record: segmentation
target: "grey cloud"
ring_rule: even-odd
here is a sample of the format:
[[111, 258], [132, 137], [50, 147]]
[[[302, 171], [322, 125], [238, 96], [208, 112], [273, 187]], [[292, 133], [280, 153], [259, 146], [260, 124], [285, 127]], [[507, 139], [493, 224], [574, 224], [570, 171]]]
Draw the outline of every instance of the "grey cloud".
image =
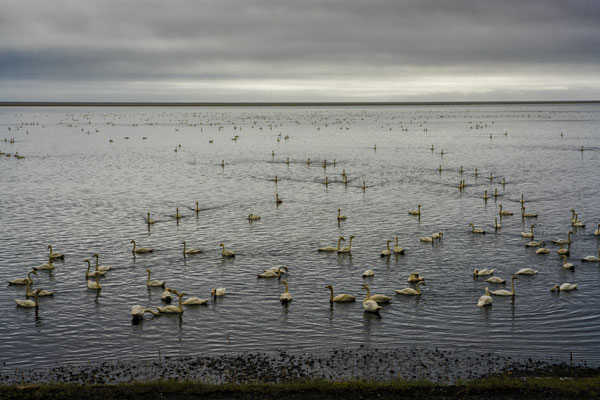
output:
[[[565, 86], [585, 75], [591, 89], [579, 93], [594, 93], [600, 81], [598, 45], [600, 41], [600, 3], [591, 1], [507, 1], [359, 0], [253, 1], [231, 0], [209, 1], [87, 1], [67, 0], [27, 2], [8, 0], [0, 4], [0, 82], [83, 82], [102, 81], [109, 82], [158, 81], [189, 81], [214, 83], [215, 91], [237, 81], [302, 80], [314, 82], [341, 77], [348, 80], [393, 79], [402, 74], [418, 77], [419, 69], [433, 76], [487, 76], [512, 74], [518, 76], [536, 69], [541, 76], [560, 77]], [[0, 99], [6, 99], [7, 91], [0, 89]], [[241, 88], [237, 93], [250, 94]]]

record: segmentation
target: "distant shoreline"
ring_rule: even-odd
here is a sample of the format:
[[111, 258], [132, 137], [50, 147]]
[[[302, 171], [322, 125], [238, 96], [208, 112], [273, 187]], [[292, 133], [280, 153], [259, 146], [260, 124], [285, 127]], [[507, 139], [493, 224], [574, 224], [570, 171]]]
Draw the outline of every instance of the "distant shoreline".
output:
[[435, 106], [478, 105], [548, 105], [571, 104], [600, 104], [600, 100], [579, 100], [577, 101], [469, 101], [447, 102], [34, 102], [0, 101], [0, 107], [105, 107], [322, 107], [339, 106], [348, 107], [383, 106]]

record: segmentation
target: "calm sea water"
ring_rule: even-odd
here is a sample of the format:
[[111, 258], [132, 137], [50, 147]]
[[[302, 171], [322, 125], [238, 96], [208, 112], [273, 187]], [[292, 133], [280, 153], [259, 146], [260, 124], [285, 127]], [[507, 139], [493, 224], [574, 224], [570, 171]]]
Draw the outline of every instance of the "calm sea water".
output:
[[[44, 366], [52, 363], [157, 356], [241, 351], [302, 350], [318, 351], [336, 347], [440, 347], [556, 356], [571, 353], [583, 360], [600, 361], [600, 270], [597, 263], [580, 263], [581, 256], [596, 255], [600, 241], [593, 232], [599, 222], [600, 104], [406, 107], [78, 108], [0, 108], [0, 151], [25, 155], [24, 159], [0, 157], [0, 280], [24, 277], [32, 267], [46, 262], [48, 244], [67, 255], [52, 272], [39, 271], [34, 286], [57, 292], [54, 297], [40, 298], [39, 310], [17, 308], [13, 299], [25, 298], [24, 286], [4, 286], [0, 291], [0, 361], [7, 366]], [[207, 299], [213, 287], [227, 287], [227, 295], [206, 306], [185, 309], [184, 315], [164, 315], [132, 325], [130, 311], [133, 304], [161, 306], [160, 289], [145, 287], [147, 267], [170, 287]], [[504, 288], [472, 277], [473, 268], [493, 268], [504, 279], [525, 266], [540, 272], [516, 280], [516, 298], [495, 298], [492, 306], [483, 310], [475, 306], [485, 287]], [[378, 317], [363, 312], [361, 302], [330, 305], [327, 284], [363, 299], [365, 281], [375, 292], [394, 296]], [[551, 238], [567, 238], [573, 207], [587, 227], [575, 229], [570, 260], [577, 266], [574, 272], [563, 269]], [[520, 235], [532, 222], [520, 219], [520, 194], [525, 196], [527, 212], [537, 212], [536, 239], [545, 240], [552, 253], [538, 256]], [[283, 308], [278, 299], [284, 287], [276, 280], [257, 280], [256, 273], [280, 263], [289, 267], [288, 283], [295, 301]], [[102, 291], [87, 290], [84, 260], [98, 251], [102, 264], [114, 267], [102, 280]], [[393, 290], [405, 287], [410, 272], [419, 272], [428, 281], [420, 297], [395, 296]], [[334, 244], [340, 236], [355, 235], [351, 255], [321, 254], [316, 248]], [[381, 259], [380, 251], [397, 235], [406, 255]], [[516, 215], [502, 218], [502, 227], [496, 234], [492, 226], [501, 203]], [[552, 285], [567, 282], [579, 284], [577, 292], [550, 293]], [[130, 239], [156, 251], [132, 258]], [[445, 233], [443, 241], [432, 246], [417, 239], [438, 231]], [[182, 240], [204, 253], [183, 259]], [[234, 260], [222, 260], [219, 242], [238, 253]], [[470, 234], [469, 221], [489, 232], [484, 237]], [[502, 195], [484, 202], [480, 196], [495, 189]], [[148, 211], [157, 222], [149, 231], [144, 219]], [[367, 268], [375, 270], [375, 277], [363, 279], [360, 274]], [[421, 203], [421, 219], [407, 215]], [[336, 217], [338, 207], [349, 219], [338, 224]], [[246, 219], [250, 212], [262, 217], [252, 224]], [[178, 224], [174, 216], [177, 207], [184, 216]], [[462, 178], [468, 186], [461, 192], [457, 187]], [[277, 207], [274, 200], [277, 192], [284, 202]], [[342, 183], [342, 170], [348, 174], [348, 185]], [[202, 209], [197, 216], [193, 209], [196, 201]]]

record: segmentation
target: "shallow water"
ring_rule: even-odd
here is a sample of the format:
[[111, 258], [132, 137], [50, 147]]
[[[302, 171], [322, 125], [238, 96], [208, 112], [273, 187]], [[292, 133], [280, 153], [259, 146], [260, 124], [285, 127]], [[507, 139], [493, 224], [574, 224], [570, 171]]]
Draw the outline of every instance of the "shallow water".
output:
[[[285, 349], [318, 351], [340, 346], [386, 348], [419, 346], [547, 355], [573, 353], [576, 358], [600, 361], [600, 270], [597, 263], [580, 263], [580, 257], [597, 254], [600, 239], [592, 234], [600, 220], [598, 167], [600, 163], [600, 105], [556, 105], [388, 107], [92, 108], [0, 108], [0, 140], [15, 138], [14, 144], [0, 141], [0, 151], [25, 155], [24, 159], [0, 157], [0, 280], [24, 277], [32, 267], [46, 262], [48, 243], [67, 255], [52, 272], [39, 271], [34, 286], [57, 292], [53, 298], [41, 298], [39, 310], [16, 308], [14, 298], [25, 298], [23, 286], [5, 286], [0, 293], [0, 360], [7, 366], [41, 366], [53, 363], [173, 355]], [[184, 315], [164, 315], [132, 325], [130, 311], [133, 304], [155, 307], [161, 304], [159, 288], [147, 289], [145, 268], [152, 268], [154, 279], [167, 279], [167, 286], [207, 299], [213, 287], [227, 287], [227, 295], [206, 306], [185, 309]], [[504, 279], [525, 266], [540, 272], [516, 281], [517, 298], [495, 298], [492, 306], [482, 310], [475, 305], [485, 289], [505, 288], [472, 277], [474, 268], [492, 268]], [[329, 305], [327, 284], [363, 299], [363, 281], [375, 292], [394, 296], [378, 316], [363, 313], [361, 303]], [[565, 270], [550, 239], [567, 237], [573, 207], [588, 227], [575, 229], [570, 260], [577, 266], [574, 272]], [[527, 231], [532, 220], [521, 221], [519, 199], [524, 193], [528, 212], [537, 212], [536, 240], [545, 240], [552, 253], [537, 256], [518, 232]], [[287, 279], [295, 301], [283, 308], [278, 299], [283, 287], [276, 280], [258, 280], [255, 273], [280, 263], [290, 267]], [[114, 267], [103, 279], [100, 293], [86, 288], [84, 259], [100, 252], [101, 264]], [[406, 287], [409, 272], [419, 272], [427, 281], [421, 297], [399, 297], [392, 291]], [[321, 254], [316, 248], [334, 244], [340, 236], [355, 235], [351, 255]], [[378, 255], [396, 235], [407, 254], [387, 259]], [[495, 233], [492, 225], [501, 203], [516, 215], [502, 218], [502, 228]], [[565, 282], [580, 284], [576, 292], [550, 293], [552, 285]], [[417, 238], [443, 230], [443, 241], [432, 246]], [[132, 258], [130, 239], [155, 252]], [[219, 242], [237, 252], [235, 260], [222, 260]], [[181, 241], [204, 252], [183, 258]], [[489, 231], [484, 237], [470, 234], [469, 221]], [[497, 188], [501, 196], [484, 202], [480, 196]], [[149, 231], [145, 221], [147, 211], [158, 221]], [[367, 267], [376, 271], [373, 279], [360, 277]], [[407, 215], [421, 203], [421, 219]], [[247, 222], [249, 213], [261, 214], [261, 221]], [[178, 206], [184, 217], [178, 223], [173, 216]], [[337, 208], [349, 218], [338, 224]], [[462, 193], [457, 186], [462, 178], [468, 185]], [[342, 184], [342, 170], [348, 173], [348, 185]], [[202, 209], [197, 216], [193, 210], [196, 200]], [[277, 208], [275, 192], [284, 200]]]

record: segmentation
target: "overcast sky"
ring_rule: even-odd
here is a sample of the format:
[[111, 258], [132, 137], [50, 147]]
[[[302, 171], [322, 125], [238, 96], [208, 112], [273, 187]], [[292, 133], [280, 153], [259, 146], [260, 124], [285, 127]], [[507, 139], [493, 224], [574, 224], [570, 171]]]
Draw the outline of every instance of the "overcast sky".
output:
[[1, 0], [0, 5], [0, 101], [451, 101], [474, 100], [571, 100], [600, 99], [600, 1], [592, 0], [456, 0], [208, 0]]

